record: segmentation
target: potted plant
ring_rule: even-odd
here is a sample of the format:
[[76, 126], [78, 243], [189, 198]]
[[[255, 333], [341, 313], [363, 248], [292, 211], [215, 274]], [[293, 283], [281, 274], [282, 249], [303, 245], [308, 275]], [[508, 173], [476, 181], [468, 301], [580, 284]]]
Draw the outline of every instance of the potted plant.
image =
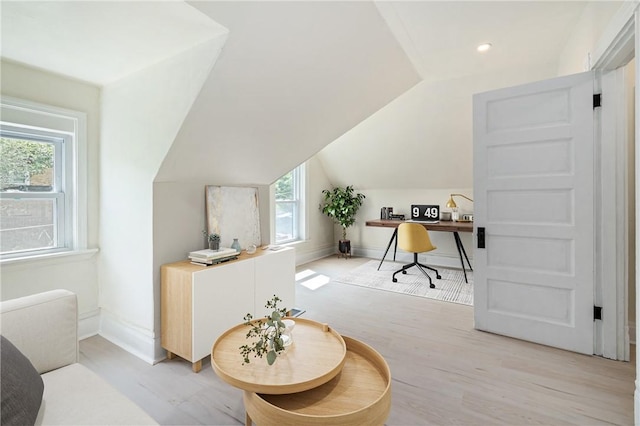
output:
[[251, 328], [246, 335], [247, 340], [252, 338], [255, 340], [250, 344], [246, 344], [239, 347], [243, 360], [243, 365], [250, 363], [249, 355], [253, 353], [255, 357], [261, 358], [266, 354], [268, 364], [271, 365], [275, 362], [278, 355], [282, 353], [291, 342], [290, 338], [284, 335], [288, 326], [284, 323], [291, 320], [283, 320], [287, 312], [287, 308], [278, 308], [278, 302], [283, 301], [275, 295], [272, 299], [267, 301], [265, 308], [272, 309], [272, 313], [264, 319], [254, 320], [252, 315], [248, 312], [244, 318], [245, 324]]
[[355, 223], [356, 214], [366, 196], [360, 193], [355, 194], [352, 186], [347, 186], [344, 188], [336, 187], [332, 190], [323, 190], [324, 198], [324, 202], [320, 207], [322, 212], [331, 218], [342, 227], [342, 238], [339, 242], [338, 248], [340, 253], [346, 256], [351, 254], [350, 240], [347, 239], [346, 229]]
[[219, 250], [220, 240], [220, 235], [216, 233], [209, 233], [205, 230], [202, 230], [203, 234], [207, 238], [209, 249], [215, 251]]

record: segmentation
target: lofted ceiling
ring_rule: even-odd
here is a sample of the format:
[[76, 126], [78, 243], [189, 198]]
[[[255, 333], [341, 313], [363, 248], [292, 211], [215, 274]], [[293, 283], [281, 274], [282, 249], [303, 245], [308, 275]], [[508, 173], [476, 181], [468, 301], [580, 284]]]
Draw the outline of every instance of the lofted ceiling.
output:
[[[487, 88], [519, 83], [521, 79], [548, 77], [588, 2], [578, 1], [254, 1], [53, 1], [1, 1], [1, 56], [7, 59], [101, 85], [109, 84], [217, 37], [229, 37], [219, 58], [158, 173], [159, 181], [207, 181], [228, 184], [267, 184], [329, 145], [321, 157], [331, 182], [357, 182], [344, 170], [358, 171], [359, 186], [411, 185], [417, 178], [404, 167], [389, 161], [398, 143], [411, 143], [417, 151], [434, 152], [432, 143], [447, 147], [439, 164], [463, 151], [465, 168], [469, 170], [470, 132], [456, 123], [469, 121], [468, 103], [477, 87], [474, 75]], [[358, 146], [350, 151], [370, 153], [365, 164], [351, 168], [343, 146]], [[385, 112], [375, 113], [405, 93], [409, 95], [395, 104], [392, 123]], [[454, 99], [449, 104], [435, 105], [428, 100], [434, 93]], [[484, 54], [476, 51], [477, 44], [490, 41], [494, 47]], [[442, 182], [440, 186], [452, 185], [450, 178], [433, 170]], [[386, 179], [378, 170], [386, 170], [385, 176], [404, 176], [403, 182]], [[366, 132], [349, 130], [366, 120]], [[467, 88], [458, 90], [456, 79], [465, 82]], [[428, 108], [433, 110], [428, 122], [423, 119]], [[468, 177], [462, 177], [459, 186], [468, 186]]]
[[[8, 59], [101, 85], [114, 81], [145, 67], [177, 54], [212, 37], [226, 33], [226, 29], [197, 8], [204, 4], [221, 2], [204, 0], [195, 2], [169, 1], [153, 2], [135, 1], [2, 1], [1, 6], [1, 56]], [[423, 80], [434, 81], [521, 64], [549, 62], [556, 59], [569, 33], [586, 5], [584, 1], [376, 1], [375, 5]], [[482, 42], [493, 42], [493, 50], [483, 55], [474, 50]]]

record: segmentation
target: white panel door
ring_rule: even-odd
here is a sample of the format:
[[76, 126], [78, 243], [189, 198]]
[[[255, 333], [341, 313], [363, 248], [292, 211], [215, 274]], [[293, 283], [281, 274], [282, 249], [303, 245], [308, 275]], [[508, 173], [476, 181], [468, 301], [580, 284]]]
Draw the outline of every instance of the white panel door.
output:
[[587, 354], [593, 354], [594, 230], [594, 149], [593, 74], [589, 72], [480, 94], [474, 96], [474, 160], [475, 228], [485, 228], [485, 248], [478, 248], [478, 240], [474, 253], [474, 296], [475, 328]]

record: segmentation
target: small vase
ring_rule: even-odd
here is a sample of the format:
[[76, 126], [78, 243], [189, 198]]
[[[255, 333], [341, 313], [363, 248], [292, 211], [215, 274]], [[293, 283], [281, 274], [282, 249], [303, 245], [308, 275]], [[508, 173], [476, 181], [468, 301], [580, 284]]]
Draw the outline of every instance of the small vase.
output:
[[239, 254], [241, 252], [241, 248], [237, 238], [234, 238], [233, 241], [232, 245], [231, 243], [231, 248], [235, 249]]
[[217, 251], [219, 250], [219, 241], [210, 241], [208, 242], [209, 248], [210, 250]]
[[293, 336], [292, 332], [295, 326], [295, 320], [286, 319], [281, 321], [285, 324], [285, 328], [283, 332], [282, 331], [283, 346], [286, 347], [290, 346], [293, 342]]

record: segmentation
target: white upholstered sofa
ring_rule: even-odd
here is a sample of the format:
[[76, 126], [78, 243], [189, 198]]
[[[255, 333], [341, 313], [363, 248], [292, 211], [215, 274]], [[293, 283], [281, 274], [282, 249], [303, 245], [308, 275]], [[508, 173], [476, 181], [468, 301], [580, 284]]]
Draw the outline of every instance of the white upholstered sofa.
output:
[[[79, 362], [77, 299], [74, 293], [64, 290], [56, 290], [6, 301], [0, 303], [0, 334], [11, 343], [2, 345], [2, 359], [4, 364], [9, 347], [13, 346], [13, 352], [22, 353], [31, 362], [45, 385], [35, 424], [94, 425], [140, 425], [157, 424], [155, 420], [113, 387]], [[16, 369], [11, 370], [2, 370], [3, 389]], [[3, 395], [3, 413], [5, 408], [5, 397], [10, 395]]]

